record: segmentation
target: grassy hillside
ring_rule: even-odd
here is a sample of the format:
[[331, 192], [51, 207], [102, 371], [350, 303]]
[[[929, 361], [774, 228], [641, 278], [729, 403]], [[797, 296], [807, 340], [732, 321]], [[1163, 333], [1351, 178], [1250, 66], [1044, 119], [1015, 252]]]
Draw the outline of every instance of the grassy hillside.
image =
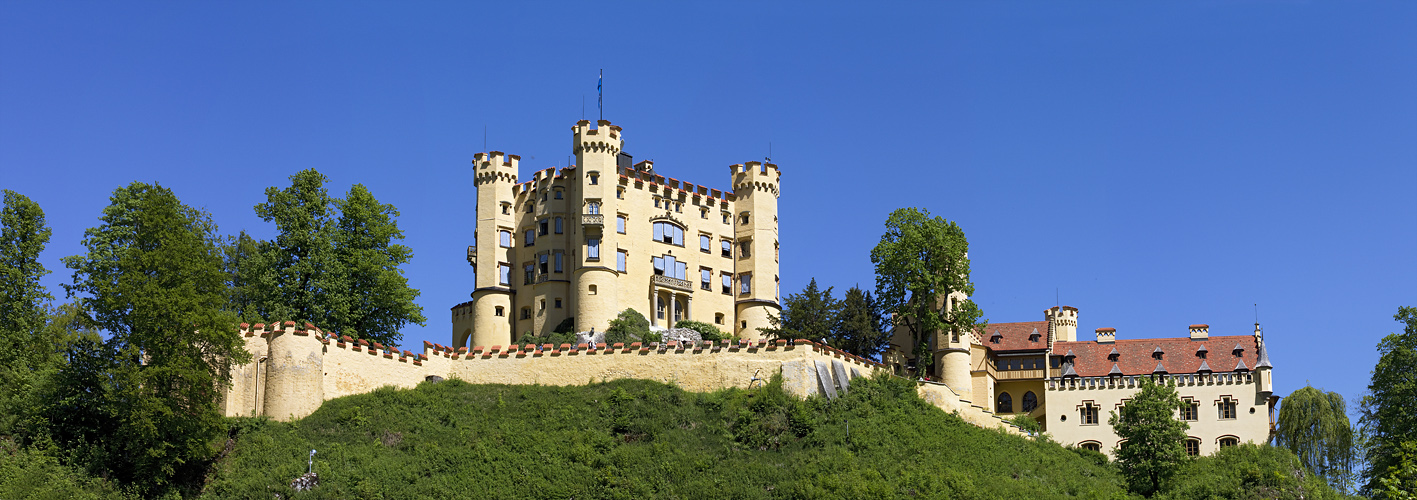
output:
[[315, 467], [322, 479], [319, 489], [292, 498], [854, 498], [873, 497], [974, 498], [1125, 498], [1123, 483], [1111, 468], [1084, 453], [972, 426], [916, 398], [911, 382], [885, 378], [855, 381], [850, 394], [837, 400], [795, 400], [775, 386], [697, 395], [660, 383], [628, 380], [574, 387], [472, 385], [454, 381], [422, 385], [412, 390], [386, 390], [330, 401], [309, 417], [293, 423], [243, 420], [237, 446], [220, 464], [204, 496], [211, 498], [291, 498], [288, 482], [305, 471], [308, 451], [317, 448]]

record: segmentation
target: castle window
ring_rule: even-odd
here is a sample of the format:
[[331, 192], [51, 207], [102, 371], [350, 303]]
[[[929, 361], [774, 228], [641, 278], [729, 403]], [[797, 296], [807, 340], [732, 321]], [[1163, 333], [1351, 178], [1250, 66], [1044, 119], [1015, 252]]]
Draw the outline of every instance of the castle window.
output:
[[701, 268], [701, 289], [711, 291], [712, 287], [712, 270], [708, 268]]
[[663, 297], [656, 297], [656, 313], [657, 319], [665, 319], [666, 304]]
[[586, 213], [594, 215], [595, 214], [600, 214], [600, 203], [597, 201], [591, 201], [587, 203], [587, 209]]
[[559, 273], [563, 273], [563, 263], [564, 251], [555, 251], [553, 255], [554, 255], [553, 264], [554, 262], [554, 272]]
[[619, 250], [617, 253], [617, 271], [622, 272], [626, 272], [627, 260], [627, 252], [624, 250]]
[[996, 413], [1013, 413], [1013, 406], [1012, 399], [1009, 393], [1003, 391], [998, 397], [996, 405]]
[[677, 202], [673, 205], [675, 205], [675, 209], [676, 213], [682, 213], [682, 204]]
[[524, 265], [524, 285], [529, 285], [533, 283], [534, 277], [534, 264], [528, 263]]
[[725, 224], [730, 224], [730, 216], [728, 213], [724, 212], [723, 214], [722, 212], [722, 222]]
[[539, 311], [544, 311], [546, 308], [546, 300], [542, 298], [539, 302]]
[[686, 279], [686, 269], [687, 263], [679, 261], [672, 255], [665, 255], [652, 258], [654, 269], [654, 274], [659, 275], [664, 275], [681, 280]]
[[596, 174], [590, 174], [588, 177], [590, 186], [591, 185], [597, 185], [598, 183], [598, 177], [600, 177]]
[[626, 234], [626, 216], [622, 215], [617, 215], [617, 232], [620, 234]]
[[554, 217], [554, 234], [563, 234], [563, 217]]
[[531, 307], [522, 307], [521, 309], [521, 313], [520, 320], [527, 320], [531, 318]]
[[598, 291], [597, 285], [592, 284], [588, 286], [588, 294], [591, 295], [597, 295]]
[[1089, 441], [1081, 444], [1081, 447], [1084, 449], [1096, 452], [1101, 452], [1101, 444], [1095, 441]]
[[1184, 441], [1185, 452], [1189, 456], [1199, 456], [1200, 452], [1200, 440], [1196, 438], [1189, 438]]
[[1222, 396], [1217, 405], [1218, 409], [1219, 418], [1223, 420], [1233, 419], [1237, 418], [1237, 402], [1229, 396]]
[[752, 273], [744, 273], [740, 275], [740, 293], [745, 295], [751, 293], [751, 288]]
[[780, 247], [778, 242], [774, 240], [774, 262], [778, 262], [779, 260]]
[[726, 271], [721, 274], [721, 281], [722, 293], [726, 295], [731, 295], [732, 291], [732, 275]]
[[1182, 400], [1181, 413], [1181, 419], [1185, 421], [1198, 421], [1198, 404], [1194, 399], [1186, 398]]
[[720, 325], [724, 324], [725, 315], [722, 313], [716, 313], [715, 316], [715, 323]]
[[1037, 408], [1037, 398], [1034, 392], [1029, 391], [1024, 394], [1022, 402], [1022, 411], [1026, 413], [1032, 411]]
[[654, 206], [657, 208], [661, 208], [661, 200], [657, 195], [654, 199]]
[[1083, 405], [1079, 408], [1082, 421], [1082, 425], [1098, 425], [1099, 407], [1091, 401], [1085, 401]]
[[701, 247], [701, 251], [705, 253], [711, 253], [711, 244], [712, 238], [708, 235], [701, 235], [700, 238]]
[[740, 216], [740, 224], [744, 225], [748, 224], [750, 219], [749, 212], [743, 212]]
[[751, 257], [751, 240], [740, 240], [739, 245], [739, 259], [746, 259]]
[[732, 258], [732, 242], [728, 240], [722, 240], [722, 247], [721, 256], [727, 258]]
[[541, 195], [541, 201], [545, 202], [546, 200], [547, 202], [547, 194], [544, 190]]
[[598, 261], [600, 252], [599, 245], [599, 238], [587, 238], [587, 260]]
[[539, 272], [544, 275], [549, 273], [549, 255], [544, 253], [539, 255]]
[[499, 283], [502, 285], [510, 285], [510, 271], [511, 267], [509, 263], [499, 263]]
[[619, 199], [623, 199], [624, 197], [624, 192], [625, 192], [624, 188], [617, 188], [617, 198]]
[[1231, 436], [1224, 436], [1218, 439], [1218, 443], [1221, 448], [1225, 448], [1237, 446], [1239, 442], [1238, 438]]
[[701, 209], [701, 218], [703, 219], [707, 219], [708, 210], [706, 209]]
[[535, 239], [535, 229], [526, 229], [525, 232], [524, 242], [524, 246], [533, 246]]
[[653, 225], [653, 237], [655, 241], [671, 244], [678, 246], [684, 246], [683, 237], [683, 228], [668, 222], [655, 222]]
[[554, 307], [558, 309], [562, 309], [562, 299], [558, 297], [554, 299]]
[[505, 315], [504, 307], [498, 305], [495, 309], [495, 316], [500, 317], [504, 317]]
[[533, 213], [534, 209], [534, 204], [532, 201], [528, 201], [525, 206], [526, 206], [526, 208], [525, 212], [528, 213]]
[[558, 200], [563, 199], [563, 190], [561, 189], [556, 189], [554, 193], [554, 199]]
[[512, 248], [512, 242], [511, 231], [503, 230], [499, 232], [499, 236], [500, 246], [504, 248]]
[[501, 206], [502, 210], [502, 214], [506, 215], [510, 214], [511, 205], [508, 203], [503, 203]]
[[549, 231], [549, 225], [550, 225], [548, 220], [543, 219], [539, 223], [538, 232], [538, 236], [546, 235]]

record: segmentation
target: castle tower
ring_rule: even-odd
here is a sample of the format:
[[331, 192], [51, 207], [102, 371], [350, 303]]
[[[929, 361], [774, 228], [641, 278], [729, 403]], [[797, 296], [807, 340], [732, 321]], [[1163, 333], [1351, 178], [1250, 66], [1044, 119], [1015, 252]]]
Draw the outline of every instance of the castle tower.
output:
[[1045, 310], [1045, 319], [1048, 323], [1049, 331], [1049, 346], [1054, 342], [1072, 342], [1077, 341], [1078, 309], [1070, 306], [1055, 307]]
[[758, 329], [770, 327], [769, 315], [780, 314], [778, 264], [779, 236], [777, 224], [780, 171], [775, 164], [752, 161], [745, 164], [730, 166], [737, 213], [733, 214], [736, 250], [734, 270], [736, 322], [733, 333], [748, 339], [758, 339], [764, 336]]
[[575, 293], [575, 326], [577, 331], [605, 330], [620, 311], [619, 290], [616, 281], [620, 274], [616, 269], [618, 252], [622, 245], [615, 230], [606, 230], [607, 219], [612, 225], [619, 210], [619, 201], [617, 197], [617, 158], [624, 144], [621, 128], [605, 120], [599, 120], [594, 129], [588, 120], [580, 120], [573, 128], [573, 150], [576, 160], [575, 182], [579, 185], [571, 207], [572, 227], [578, 227], [579, 231], [572, 230], [572, 240]]
[[324, 379], [322, 343], [306, 334], [296, 334], [296, 328], [293, 322], [287, 322], [283, 330], [273, 325], [268, 338], [269, 352], [264, 391], [265, 395], [263, 407], [259, 414], [286, 421], [291, 415], [300, 416], [308, 415], [318, 409], [324, 400], [323, 385]]
[[461, 321], [455, 325], [455, 347], [509, 345], [512, 340], [511, 323], [513, 315], [511, 281], [514, 277], [512, 248], [516, 238], [516, 211], [513, 203], [520, 157], [494, 151], [486, 154], [480, 153], [474, 154], [474, 184], [477, 189], [477, 223], [473, 246], [468, 253], [469, 264], [474, 268], [475, 288], [472, 294], [472, 312], [470, 321]]
[[[970, 348], [972, 335], [968, 332], [939, 332], [934, 336], [936, 357], [935, 364], [938, 368], [939, 379], [964, 399], [972, 399], [973, 381], [971, 375], [971, 359]], [[943, 297], [938, 305], [942, 309], [946, 307], [955, 307], [969, 299], [963, 293], [955, 293], [947, 299]]]

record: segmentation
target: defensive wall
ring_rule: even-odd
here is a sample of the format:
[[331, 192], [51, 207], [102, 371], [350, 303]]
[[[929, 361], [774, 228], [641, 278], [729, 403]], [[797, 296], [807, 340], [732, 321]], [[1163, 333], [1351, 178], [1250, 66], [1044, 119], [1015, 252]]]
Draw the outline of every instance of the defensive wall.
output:
[[[888, 371], [885, 365], [807, 340], [750, 340], [691, 343], [515, 345], [455, 349], [426, 341], [420, 354], [329, 333], [307, 323], [300, 327], [290, 320], [280, 324], [242, 324], [240, 332], [253, 361], [234, 368], [223, 406], [226, 416], [267, 416], [284, 422], [312, 414], [325, 400], [372, 391], [385, 386], [411, 388], [432, 377], [455, 378], [474, 384], [511, 384], [576, 385], [620, 379], [645, 379], [674, 384], [688, 391], [707, 392], [731, 387], [748, 388], [760, 385], [781, 372], [784, 390], [798, 397], [821, 395], [833, 398], [850, 388], [850, 380]], [[978, 426], [1022, 434], [1017, 428], [943, 384], [920, 382], [917, 390], [923, 399]]]

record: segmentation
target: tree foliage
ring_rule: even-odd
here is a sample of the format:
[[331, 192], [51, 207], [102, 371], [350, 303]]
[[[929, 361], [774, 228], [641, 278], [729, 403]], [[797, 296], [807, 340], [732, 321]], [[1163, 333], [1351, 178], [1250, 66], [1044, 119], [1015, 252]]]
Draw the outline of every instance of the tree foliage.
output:
[[266, 189], [267, 202], [254, 206], [258, 216], [276, 225], [277, 235], [274, 241], [254, 241], [243, 235], [227, 246], [227, 266], [236, 289], [233, 298], [244, 317], [310, 322], [328, 330], [389, 345], [398, 345], [403, 335], [398, 331], [409, 323], [424, 324], [426, 320], [415, 300], [420, 292], [409, 287], [400, 267], [412, 258], [412, 250], [396, 241], [403, 239], [403, 232], [396, 226], [397, 208], [377, 201], [364, 185], [354, 184], [344, 199], [333, 198], [324, 186], [328, 179], [312, 168], [291, 176], [291, 187]]
[[1364, 475], [1365, 483], [1363, 491], [1376, 497], [1387, 494], [1387, 484], [1403, 480], [1392, 475], [1404, 470], [1403, 460], [1417, 461], [1417, 457], [1410, 452], [1404, 453], [1404, 449], [1417, 449], [1417, 412], [1412, 411], [1417, 402], [1417, 307], [1400, 307], [1394, 319], [1404, 325], [1404, 332], [1388, 334], [1378, 344], [1380, 359], [1372, 372], [1368, 396], [1364, 397], [1361, 405], [1363, 423], [1369, 434], [1368, 463]]
[[628, 308], [620, 313], [617, 317], [611, 321], [605, 333], [605, 340], [607, 344], [622, 343], [628, 344], [635, 341], [653, 342], [658, 340], [659, 336], [651, 332], [650, 323], [647, 318], [632, 308]]
[[1121, 443], [1115, 454], [1117, 464], [1132, 491], [1149, 497], [1163, 490], [1187, 457], [1183, 445], [1189, 425], [1177, 417], [1182, 403], [1174, 387], [1154, 383], [1150, 378], [1143, 378], [1140, 390], [1118, 411], [1110, 412], [1109, 422]]
[[59, 376], [62, 391], [107, 420], [78, 426], [96, 435], [81, 438], [102, 450], [95, 453], [105, 474], [139, 486], [147, 493], [166, 491], [199, 477], [213, 451], [212, 442], [224, 429], [218, 406], [232, 363], [246, 363], [250, 357], [236, 331], [236, 316], [227, 309], [229, 297], [216, 228], [207, 214], [182, 204], [169, 188], [136, 182], [116, 190], [97, 227], [86, 230], [83, 243], [88, 253], [64, 258], [65, 265], [74, 270], [72, 283], [64, 285], [95, 325], [111, 337], [99, 345], [92, 338], [76, 344]]
[[14, 366], [27, 361], [26, 356], [35, 350], [48, 347], [36, 342], [36, 334], [45, 325], [47, 314], [45, 307], [53, 298], [39, 281], [50, 272], [37, 260], [52, 235], [43, 211], [38, 204], [23, 195], [10, 190], [3, 190], [3, 207], [0, 211], [0, 340], [6, 348], [0, 350], [0, 366]]
[[[927, 209], [901, 208], [891, 213], [886, 222], [886, 231], [871, 252], [871, 260], [876, 269], [876, 296], [884, 312], [894, 314], [895, 327], [904, 328], [910, 333], [912, 341], [910, 351], [917, 361], [918, 370], [925, 373], [933, 362], [934, 335], [938, 332], [956, 336], [982, 326], [982, 312], [970, 298], [974, 293], [974, 285], [971, 281], [967, 239], [958, 225], [941, 217], [931, 217]], [[955, 303], [950, 298], [963, 295], [963, 299]]]
[[832, 287], [828, 287], [824, 290], [818, 288], [817, 281], [813, 277], [803, 292], [790, 294], [782, 300], [781, 314], [769, 316], [771, 327], [759, 329], [770, 339], [806, 339], [823, 342], [834, 335], [841, 306], [839, 301], [832, 296]]
[[842, 301], [835, 332], [831, 341], [833, 346], [860, 356], [873, 358], [881, 354], [889, 344], [890, 330], [878, 303], [869, 293], [854, 285], [846, 293]]
[[702, 340], [715, 341], [727, 339], [729, 336], [715, 326], [708, 323], [685, 319], [687, 320], [681, 320], [675, 324], [675, 328], [685, 328], [693, 330], [699, 333]]
[[1293, 392], [1283, 400], [1278, 417], [1276, 443], [1292, 451], [1307, 469], [1323, 477], [1339, 489], [1348, 489], [1354, 464], [1353, 430], [1346, 412], [1346, 403], [1341, 395], [1307, 386]]

